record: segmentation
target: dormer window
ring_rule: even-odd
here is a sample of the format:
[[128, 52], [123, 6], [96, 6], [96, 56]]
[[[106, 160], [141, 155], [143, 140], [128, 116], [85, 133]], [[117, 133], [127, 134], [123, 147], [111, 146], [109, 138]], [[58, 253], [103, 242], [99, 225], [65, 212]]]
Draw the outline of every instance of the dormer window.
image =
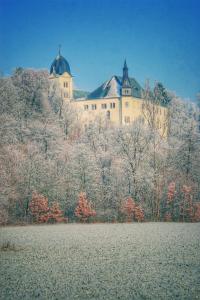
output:
[[68, 86], [68, 82], [64, 82], [64, 87], [67, 88]]
[[131, 88], [122, 88], [122, 95], [127, 96], [131, 96], [132, 92], [131, 93]]

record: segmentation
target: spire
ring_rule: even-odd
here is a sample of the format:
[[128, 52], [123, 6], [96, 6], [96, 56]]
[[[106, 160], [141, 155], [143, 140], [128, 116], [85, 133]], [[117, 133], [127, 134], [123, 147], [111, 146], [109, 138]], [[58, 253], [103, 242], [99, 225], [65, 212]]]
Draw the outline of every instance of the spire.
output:
[[61, 56], [61, 44], [59, 44], [58, 49], [58, 56]]
[[126, 60], [125, 58], [123, 70], [122, 86], [122, 87], [126, 87], [130, 88], [131, 86], [128, 74], [128, 69], [126, 61]]
[[125, 58], [124, 65], [124, 69], [128, 69], [127, 66], [126, 60]]

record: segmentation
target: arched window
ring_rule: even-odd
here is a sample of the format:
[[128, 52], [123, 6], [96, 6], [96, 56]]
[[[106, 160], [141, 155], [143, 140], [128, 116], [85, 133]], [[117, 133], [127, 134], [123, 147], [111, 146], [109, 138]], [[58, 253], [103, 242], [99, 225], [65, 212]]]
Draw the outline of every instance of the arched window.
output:
[[108, 111], [107, 110], [106, 115], [107, 120], [110, 120], [110, 111]]

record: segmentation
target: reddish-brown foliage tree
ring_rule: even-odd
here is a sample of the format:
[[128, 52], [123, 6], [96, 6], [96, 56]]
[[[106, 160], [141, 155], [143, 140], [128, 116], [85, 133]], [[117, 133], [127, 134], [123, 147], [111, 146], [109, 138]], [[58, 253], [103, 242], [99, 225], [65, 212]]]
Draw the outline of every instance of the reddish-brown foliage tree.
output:
[[176, 185], [173, 181], [169, 183], [168, 188], [167, 197], [166, 206], [166, 210], [167, 210], [164, 215], [164, 220], [167, 221], [172, 221], [174, 213], [174, 205], [175, 189]]
[[182, 218], [183, 221], [192, 221], [193, 219], [194, 213], [194, 209], [192, 199], [192, 190], [191, 186], [189, 186], [183, 185], [183, 186], [182, 190], [184, 195], [183, 200], [183, 201], [180, 205], [180, 214]]
[[78, 204], [75, 210], [75, 215], [80, 221], [85, 222], [92, 216], [96, 216], [96, 213], [94, 209], [92, 209], [90, 203], [89, 203], [85, 193], [81, 192], [79, 195], [78, 200]]
[[142, 208], [140, 207], [142, 206], [137, 206], [136, 204], [135, 211], [135, 220], [139, 222], [144, 221], [144, 212]]
[[133, 221], [135, 212], [135, 209], [136, 205], [134, 200], [130, 197], [128, 197], [123, 203], [121, 208], [121, 212], [126, 215], [127, 219], [128, 223], [129, 222]]
[[167, 202], [169, 204], [174, 200], [175, 190], [175, 185], [176, 187], [175, 182], [171, 182], [168, 186]]
[[193, 203], [193, 199], [192, 194], [193, 191], [191, 186], [183, 185], [182, 189], [183, 195], [183, 200], [180, 204], [179, 209], [180, 207], [180, 214], [182, 221], [200, 222], [200, 204], [199, 202]]
[[36, 221], [36, 222], [40, 223], [45, 222], [47, 222], [49, 218], [49, 214], [48, 199], [42, 195], [36, 192], [33, 192], [32, 195], [32, 199], [29, 205], [29, 208]]
[[126, 215], [128, 223], [134, 220], [139, 221], [143, 221], [144, 219], [144, 212], [141, 206], [136, 205], [135, 201], [130, 197], [128, 197], [123, 203], [121, 208], [121, 212]]
[[55, 221], [58, 222], [63, 222], [67, 220], [68, 219], [64, 218], [63, 213], [63, 211], [61, 210], [58, 202], [53, 202], [53, 203], [50, 209], [50, 214], [49, 218], [50, 218]]
[[193, 205], [194, 209], [194, 213], [192, 219], [193, 222], [200, 222], [200, 203], [194, 203]]

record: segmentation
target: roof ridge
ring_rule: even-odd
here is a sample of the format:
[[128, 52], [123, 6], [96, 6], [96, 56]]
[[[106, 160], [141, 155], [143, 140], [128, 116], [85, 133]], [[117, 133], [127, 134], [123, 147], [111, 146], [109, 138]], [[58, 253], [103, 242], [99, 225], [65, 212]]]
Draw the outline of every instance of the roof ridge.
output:
[[[87, 98], [88, 99], [95, 99], [117, 97], [117, 98], [121, 97], [122, 77], [123, 76], [113, 75], [110, 79], [106, 81], [101, 85], [90, 93]], [[134, 77], [129, 77], [132, 90], [132, 93], [134, 97], [141, 98], [142, 96], [142, 91], [143, 89]], [[113, 79], [117, 82], [115, 83], [111, 84]]]

